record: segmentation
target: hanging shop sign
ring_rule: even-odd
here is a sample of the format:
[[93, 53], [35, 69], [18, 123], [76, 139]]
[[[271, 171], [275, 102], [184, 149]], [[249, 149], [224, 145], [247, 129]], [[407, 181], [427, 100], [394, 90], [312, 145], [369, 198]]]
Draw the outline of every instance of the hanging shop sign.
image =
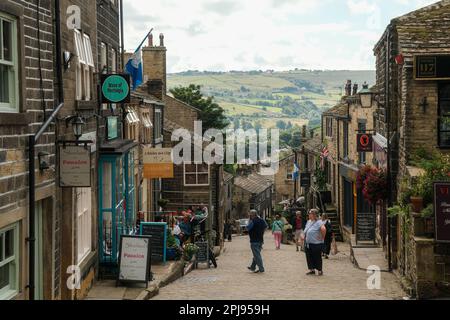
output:
[[357, 151], [361, 153], [372, 152], [373, 152], [373, 138], [371, 134], [367, 134], [363, 133], [365, 134], [357, 134]]
[[150, 237], [151, 243], [152, 253], [151, 251], [152, 261], [154, 261], [166, 263], [167, 239], [167, 230], [168, 226], [167, 223], [140, 223], [140, 233], [142, 236], [146, 236]]
[[107, 139], [110, 140], [117, 139], [118, 137], [118, 117], [107, 117]]
[[434, 183], [434, 199], [435, 219], [435, 223], [436, 241], [444, 243], [450, 243], [450, 183], [446, 182], [442, 183]]
[[161, 178], [174, 178], [174, 166], [172, 158], [172, 148], [152, 148], [144, 147], [143, 152], [144, 173], [144, 178], [148, 179]]
[[137, 236], [133, 236], [121, 235], [119, 257], [119, 274], [118, 281], [123, 282], [143, 282], [148, 283], [151, 279], [151, 241], [149, 237]]
[[415, 80], [450, 80], [450, 55], [420, 55], [414, 57], [414, 72]]
[[311, 185], [311, 173], [301, 173], [300, 181], [302, 189], [303, 188], [309, 188]]
[[120, 103], [130, 103], [130, 76], [123, 74], [103, 74], [101, 77], [101, 93], [102, 103], [113, 103], [111, 104]]
[[89, 149], [84, 146], [60, 146], [59, 151], [60, 156], [59, 163], [59, 177], [60, 175], [59, 184], [61, 188], [78, 188], [91, 187], [91, 153]]

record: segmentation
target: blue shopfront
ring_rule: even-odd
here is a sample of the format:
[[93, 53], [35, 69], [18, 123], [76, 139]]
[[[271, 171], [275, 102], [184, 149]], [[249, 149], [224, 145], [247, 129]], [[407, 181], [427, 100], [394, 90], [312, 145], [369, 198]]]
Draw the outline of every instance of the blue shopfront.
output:
[[137, 148], [138, 144], [130, 140], [116, 140], [107, 143], [101, 146], [98, 171], [99, 182], [99, 219], [98, 223], [99, 229], [99, 262], [102, 267], [107, 267], [108, 272], [115, 270], [118, 263], [119, 247], [121, 235], [128, 235], [139, 234], [136, 228], [137, 210], [135, 207], [136, 201], [135, 168], [135, 158], [137, 155]]

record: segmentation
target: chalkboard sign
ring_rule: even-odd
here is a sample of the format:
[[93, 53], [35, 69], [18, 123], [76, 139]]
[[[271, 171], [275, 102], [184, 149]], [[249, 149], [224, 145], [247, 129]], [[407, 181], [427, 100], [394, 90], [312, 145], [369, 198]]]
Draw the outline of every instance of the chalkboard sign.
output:
[[209, 266], [209, 246], [208, 242], [196, 242], [195, 244], [199, 249], [199, 250], [196, 255], [196, 262], [199, 263], [208, 263], [208, 268]]
[[121, 236], [119, 252], [119, 276], [117, 280], [120, 282], [143, 282], [147, 283], [151, 279], [150, 274], [151, 276], [151, 241], [149, 237], [141, 236], [130, 236], [125, 235]]
[[376, 215], [373, 213], [364, 214], [362, 213], [358, 213], [357, 216], [357, 223], [356, 240], [357, 244], [359, 241], [376, 242]]
[[166, 263], [167, 236], [167, 223], [141, 223], [140, 228], [140, 235], [151, 236], [152, 260], [153, 261], [161, 262]]

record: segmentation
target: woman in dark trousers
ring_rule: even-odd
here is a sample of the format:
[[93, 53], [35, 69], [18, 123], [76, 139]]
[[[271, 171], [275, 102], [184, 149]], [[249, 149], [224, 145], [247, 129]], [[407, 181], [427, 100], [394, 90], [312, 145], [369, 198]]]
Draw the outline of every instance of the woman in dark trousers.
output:
[[306, 226], [304, 231], [305, 243], [305, 252], [309, 271], [306, 275], [315, 275], [317, 269], [319, 277], [323, 275], [322, 262], [322, 256], [324, 241], [326, 234], [326, 228], [322, 221], [318, 218], [318, 210], [312, 209], [309, 213], [309, 220]]
[[328, 259], [331, 251], [332, 236], [333, 234], [332, 230], [332, 226], [327, 214], [323, 214], [321, 219], [324, 224], [326, 228], [326, 233], [324, 241], [323, 256], [326, 259]]

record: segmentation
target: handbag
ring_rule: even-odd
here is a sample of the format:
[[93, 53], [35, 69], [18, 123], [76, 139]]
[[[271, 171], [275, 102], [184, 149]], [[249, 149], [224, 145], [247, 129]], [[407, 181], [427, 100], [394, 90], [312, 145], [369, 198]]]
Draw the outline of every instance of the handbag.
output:
[[335, 237], [333, 235], [331, 246], [331, 255], [337, 255], [338, 251], [337, 244]]

